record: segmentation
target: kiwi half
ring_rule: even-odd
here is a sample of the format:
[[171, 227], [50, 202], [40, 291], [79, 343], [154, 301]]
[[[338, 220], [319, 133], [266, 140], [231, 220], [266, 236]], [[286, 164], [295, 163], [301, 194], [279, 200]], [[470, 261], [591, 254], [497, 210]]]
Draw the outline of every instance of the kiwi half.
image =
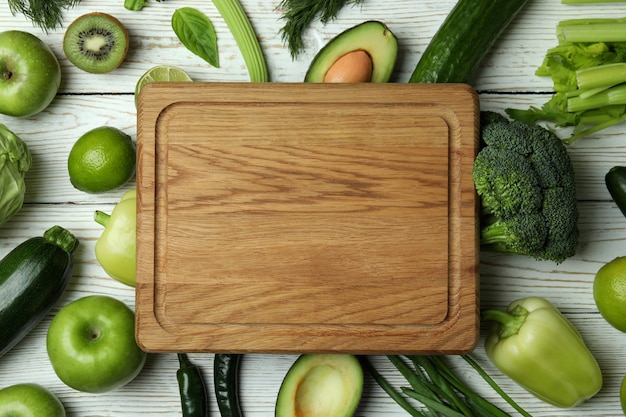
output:
[[70, 24], [65, 33], [63, 43], [63, 50], [68, 60], [77, 67], [87, 72], [94, 73], [107, 73], [113, 71], [124, 61], [129, 45], [129, 38], [128, 31], [120, 21], [111, 15], [100, 12], [92, 12], [79, 17]]

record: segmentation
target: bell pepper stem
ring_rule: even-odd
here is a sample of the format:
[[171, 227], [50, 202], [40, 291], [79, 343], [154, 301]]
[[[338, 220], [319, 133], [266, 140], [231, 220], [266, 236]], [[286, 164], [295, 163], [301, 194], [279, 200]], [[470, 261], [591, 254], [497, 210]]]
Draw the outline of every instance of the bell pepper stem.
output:
[[106, 228], [107, 225], [110, 218], [110, 215], [104, 212], [97, 210], [96, 210], [94, 214], [94, 220], [101, 225]]
[[524, 323], [529, 313], [526, 309], [518, 305], [513, 311], [509, 312], [498, 310], [484, 310], [481, 314], [483, 320], [497, 322], [499, 325], [498, 333], [500, 340], [517, 334]]

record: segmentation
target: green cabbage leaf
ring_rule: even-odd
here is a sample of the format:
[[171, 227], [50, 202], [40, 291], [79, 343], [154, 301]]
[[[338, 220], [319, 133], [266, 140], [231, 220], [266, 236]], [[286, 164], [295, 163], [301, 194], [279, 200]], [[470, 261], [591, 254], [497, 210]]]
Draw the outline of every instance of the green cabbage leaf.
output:
[[23, 204], [26, 190], [25, 181], [25, 176], [32, 164], [32, 156], [26, 144], [16, 135], [4, 125], [0, 123], [0, 224], [3, 224], [20, 210]]

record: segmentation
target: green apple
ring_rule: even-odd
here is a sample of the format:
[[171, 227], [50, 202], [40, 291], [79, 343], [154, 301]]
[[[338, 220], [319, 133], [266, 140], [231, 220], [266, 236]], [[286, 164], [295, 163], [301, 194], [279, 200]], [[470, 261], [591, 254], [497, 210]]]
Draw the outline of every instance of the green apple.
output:
[[40, 385], [32, 383], [21, 383], [4, 388], [0, 390], [0, 417], [65, 417], [66, 413], [63, 404], [52, 392]]
[[70, 387], [79, 391], [94, 393], [106, 392], [119, 388], [133, 380], [143, 368], [147, 354], [137, 346], [134, 332], [135, 314], [125, 303], [109, 296], [91, 295], [78, 299], [63, 307], [52, 320], [47, 333], [47, 353], [53, 368], [60, 380]]
[[61, 70], [59, 62], [53, 52], [41, 39], [30, 33], [17, 30], [0, 32], [0, 113], [16, 117], [25, 117], [34, 115], [48, 107], [55, 97], [59, 88], [61, 79]]

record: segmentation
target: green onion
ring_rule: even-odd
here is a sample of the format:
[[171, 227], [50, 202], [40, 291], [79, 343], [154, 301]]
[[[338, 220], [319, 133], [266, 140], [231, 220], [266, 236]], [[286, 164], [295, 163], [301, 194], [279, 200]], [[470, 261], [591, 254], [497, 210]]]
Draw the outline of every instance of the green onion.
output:
[[413, 407], [406, 398], [402, 396], [375, 368], [367, 357], [362, 357], [361, 361], [364, 367], [369, 373], [380, 387], [399, 405], [413, 417], [425, 417], [425, 415]]
[[506, 402], [523, 416], [526, 417], [530, 417], [532, 416], [522, 408], [500, 388], [494, 380], [468, 355], [462, 355], [462, 358], [474, 368], [478, 373]]
[[434, 385], [433, 390], [440, 398], [444, 399], [449, 403], [451, 408], [463, 412], [463, 415], [472, 415], [471, 410], [463, 401], [459, 396], [453, 384], [450, 384], [450, 374], [447, 373], [448, 369], [444, 364], [438, 361], [439, 357], [427, 357], [414, 355], [409, 357], [413, 363], [416, 369], [424, 369], [427, 376]]
[[420, 402], [425, 405], [435, 413], [440, 413], [448, 417], [471, 417], [473, 414], [466, 414], [458, 412], [442, 403], [420, 394], [412, 390], [403, 387], [402, 391], [408, 396]]
[[[388, 355], [387, 357], [409, 384], [411, 387], [402, 387], [398, 390], [393, 387], [375, 368], [366, 356], [362, 358], [364, 366], [383, 390], [395, 401], [412, 416], [419, 417], [445, 416], [450, 417], [470, 417], [474, 416], [489, 417], [505, 417], [510, 415], [477, 394], [459, 378], [445, 362], [442, 356], [427, 356], [411, 355], [406, 357], [410, 364], [402, 357], [397, 355]], [[473, 367], [479, 374], [501, 397], [524, 417], [531, 416], [512, 400], [486, 373], [473, 359], [466, 355], [460, 356]], [[411, 404], [410, 399], [419, 401], [425, 408], [419, 409]]]
[[253, 28], [239, 0], [213, 0], [214, 4], [229, 28], [237, 44], [241, 51], [249, 73], [250, 81], [255, 82], [267, 82], [269, 79], [267, 67], [260, 45]]

